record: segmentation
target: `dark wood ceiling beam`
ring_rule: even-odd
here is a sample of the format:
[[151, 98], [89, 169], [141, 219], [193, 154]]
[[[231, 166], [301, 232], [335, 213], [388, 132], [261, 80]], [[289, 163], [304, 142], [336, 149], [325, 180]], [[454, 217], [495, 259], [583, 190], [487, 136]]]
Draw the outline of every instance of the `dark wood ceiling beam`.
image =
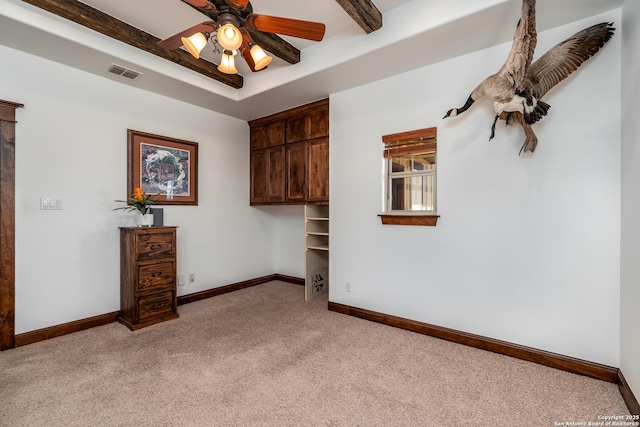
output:
[[300, 50], [275, 34], [263, 32], [247, 27], [247, 30], [256, 44], [257, 44], [265, 50], [291, 64], [295, 64], [300, 62]]
[[371, 0], [335, 0], [351, 17], [368, 34], [381, 28], [383, 23], [382, 18], [382, 14]]
[[234, 88], [241, 88], [243, 84], [243, 77], [237, 74], [233, 75], [223, 73], [217, 70], [215, 64], [202, 60], [197, 60], [188, 53], [180, 49], [174, 50], [169, 50], [162, 48], [157, 45], [160, 39], [125, 23], [85, 4], [75, 0], [22, 0], [22, 1], [84, 26], [105, 35], [183, 66]]

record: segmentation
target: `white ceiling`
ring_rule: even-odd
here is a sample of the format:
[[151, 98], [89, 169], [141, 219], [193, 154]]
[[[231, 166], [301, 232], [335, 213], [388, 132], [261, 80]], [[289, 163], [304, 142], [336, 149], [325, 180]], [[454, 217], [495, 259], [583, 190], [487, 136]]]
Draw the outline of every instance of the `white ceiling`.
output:
[[[520, 0], [372, 0], [383, 14], [383, 28], [367, 35], [334, 0], [252, 0], [254, 13], [323, 22], [327, 29], [324, 41], [316, 42], [282, 36], [301, 51], [301, 63], [291, 65], [275, 57], [268, 69], [258, 73], [251, 73], [242, 61], [236, 61], [239, 71], [244, 77], [244, 88], [235, 89], [166, 60], [112, 39], [18, 0], [0, 0], [0, 44], [46, 58], [114, 80], [245, 120], [253, 119], [327, 97], [331, 94], [460, 55], [509, 41], [519, 17]], [[82, 0], [87, 4], [162, 39], [209, 19], [179, 0]], [[537, 10], [538, 30], [541, 31], [621, 7], [623, 0], [538, 0]], [[106, 70], [113, 63], [144, 73], [134, 81], [117, 76]], [[216, 55], [206, 54], [208, 58], [217, 63]]]

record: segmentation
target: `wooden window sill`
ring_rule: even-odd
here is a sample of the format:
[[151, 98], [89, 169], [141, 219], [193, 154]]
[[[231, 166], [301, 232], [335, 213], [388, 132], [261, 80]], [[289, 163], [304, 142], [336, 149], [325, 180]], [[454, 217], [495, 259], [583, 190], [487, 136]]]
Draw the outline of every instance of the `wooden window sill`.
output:
[[425, 226], [436, 226], [439, 215], [435, 215], [401, 214], [379, 214], [378, 216], [380, 217], [383, 225], [402, 225]]

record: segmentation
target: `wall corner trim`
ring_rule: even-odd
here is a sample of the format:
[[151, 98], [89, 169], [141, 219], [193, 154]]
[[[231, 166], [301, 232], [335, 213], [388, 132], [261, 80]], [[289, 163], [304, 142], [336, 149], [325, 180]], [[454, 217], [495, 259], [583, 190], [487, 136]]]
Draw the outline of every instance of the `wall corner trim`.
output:
[[640, 415], [640, 404], [634, 394], [626, 380], [623, 375], [622, 371], [618, 369], [618, 385], [623, 398], [629, 410], [631, 415]]

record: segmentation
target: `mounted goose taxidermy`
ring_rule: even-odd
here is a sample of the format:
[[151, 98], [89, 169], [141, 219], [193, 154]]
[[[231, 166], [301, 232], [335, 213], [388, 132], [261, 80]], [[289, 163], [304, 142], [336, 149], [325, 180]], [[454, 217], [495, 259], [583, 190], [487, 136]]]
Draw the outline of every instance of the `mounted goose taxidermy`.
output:
[[494, 137], [497, 120], [502, 118], [508, 126], [511, 122], [519, 123], [523, 128], [526, 139], [519, 152], [534, 152], [537, 145], [537, 137], [530, 126], [547, 115], [550, 106], [541, 99], [546, 93], [580, 67], [584, 62], [597, 53], [612, 36], [615, 30], [610, 23], [601, 23], [580, 31], [554, 47], [532, 63], [533, 56], [537, 42], [535, 15], [535, 0], [523, 0], [521, 16], [516, 29], [511, 50], [505, 63], [496, 74], [489, 76], [472, 91], [464, 106], [450, 109], [443, 118], [454, 117], [466, 111], [479, 97], [488, 96], [493, 100], [496, 115], [491, 130], [490, 140]]

